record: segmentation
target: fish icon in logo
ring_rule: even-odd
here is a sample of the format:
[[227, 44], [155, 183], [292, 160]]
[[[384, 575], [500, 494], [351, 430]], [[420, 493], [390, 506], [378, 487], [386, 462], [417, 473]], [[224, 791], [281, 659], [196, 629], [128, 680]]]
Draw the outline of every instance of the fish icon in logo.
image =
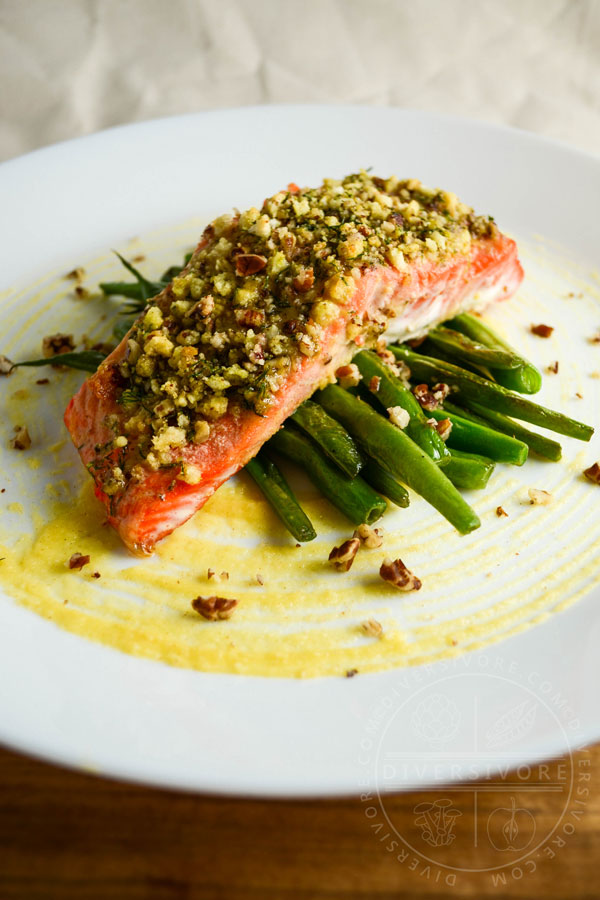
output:
[[453, 829], [457, 818], [462, 815], [461, 811], [453, 807], [450, 799], [444, 798], [429, 802], [421, 803], [414, 807], [415, 819], [415, 825], [421, 828], [421, 838], [432, 847], [449, 846], [456, 838]]
[[489, 748], [499, 747], [516, 741], [530, 731], [534, 724], [537, 710], [537, 702], [527, 699], [506, 712], [486, 731], [485, 738]]

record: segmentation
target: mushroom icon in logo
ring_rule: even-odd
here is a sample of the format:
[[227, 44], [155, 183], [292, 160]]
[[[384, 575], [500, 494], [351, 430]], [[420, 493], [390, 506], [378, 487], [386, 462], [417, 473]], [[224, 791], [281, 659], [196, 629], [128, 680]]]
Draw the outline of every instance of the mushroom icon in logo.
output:
[[458, 817], [462, 815], [461, 811], [453, 808], [451, 799], [444, 798], [429, 802], [420, 803], [412, 810], [416, 814], [415, 825], [421, 828], [421, 838], [432, 847], [448, 846], [455, 840], [456, 836], [453, 832], [454, 825]]

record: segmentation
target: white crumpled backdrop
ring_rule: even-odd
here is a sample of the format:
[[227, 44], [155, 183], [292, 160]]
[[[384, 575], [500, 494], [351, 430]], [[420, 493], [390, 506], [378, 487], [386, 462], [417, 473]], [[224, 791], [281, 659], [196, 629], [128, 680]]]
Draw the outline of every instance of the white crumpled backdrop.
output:
[[[339, 102], [405, 106], [454, 113], [510, 124], [555, 137], [595, 152], [600, 152], [600, 0], [285, 0], [0, 0], [0, 158], [6, 159], [43, 145], [123, 123], [217, 107], [276, 102]], [[299, 140], [327, 140], [327, 135], [300, 135]]]

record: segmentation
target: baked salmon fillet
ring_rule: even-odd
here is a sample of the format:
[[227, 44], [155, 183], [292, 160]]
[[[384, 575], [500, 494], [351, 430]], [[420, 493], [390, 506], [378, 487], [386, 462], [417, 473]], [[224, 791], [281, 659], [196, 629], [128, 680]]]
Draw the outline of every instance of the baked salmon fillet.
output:
[[108, 521], [135, 554], [151, 554], [155, 544], [192, 516], [223, 482], [245, 465], [299, 404], [327, 382], [362, 347], [382, 346], [382, 339], [404, 340], [419, 337], [440, 321], [512, 295], [524, 277], [514, 241], [500, 233], [491, 218], [477, 215], [450, 192], [428, 189], [415, 180], [381, 179], [362, 172], [309, 190], [292, 186], [265, 201], [262, 208], [220, 217], [208, 226], [188, 265], [146, 308], [127, 335], [71, 400], [64, 417], [72, 439], [95, 482], [95, 493], [107, 508]]

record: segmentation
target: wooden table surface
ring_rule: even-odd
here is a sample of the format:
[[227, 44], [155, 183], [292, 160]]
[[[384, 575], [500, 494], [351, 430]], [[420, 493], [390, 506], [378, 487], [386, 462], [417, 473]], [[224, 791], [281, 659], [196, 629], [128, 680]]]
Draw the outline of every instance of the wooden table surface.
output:
[[[188, 900], [195, 897], [229, 900], [272, 900], [276, 898], [390, 900], [419, 897], [570, 898], [600, 898], [600, 750], [599, 746], [521, 773], [515, 789], [499, 794], [488, 781], [466, 784], [459, 789], [395, 795], [384, 799], [389, 824], [415, 852], [393, 834], [390, 827], [378, 827], [382, 811], [367, 798], [326, 801], [263, 801], [193, 796], [124, 784], [57, 767], [0, 749], [2, 788], [0, 808], [0, 900], [39, 900], [43, 898]], [[563, 810], [565, 773], [572, 773], [574, 789], [567, 812]], [[539, 839], [555, 830], [534, 852], [522, 851], [534, 830]], [[475, 819], [485, 824], [496, 850], [480, 826], [478, 839]]]

